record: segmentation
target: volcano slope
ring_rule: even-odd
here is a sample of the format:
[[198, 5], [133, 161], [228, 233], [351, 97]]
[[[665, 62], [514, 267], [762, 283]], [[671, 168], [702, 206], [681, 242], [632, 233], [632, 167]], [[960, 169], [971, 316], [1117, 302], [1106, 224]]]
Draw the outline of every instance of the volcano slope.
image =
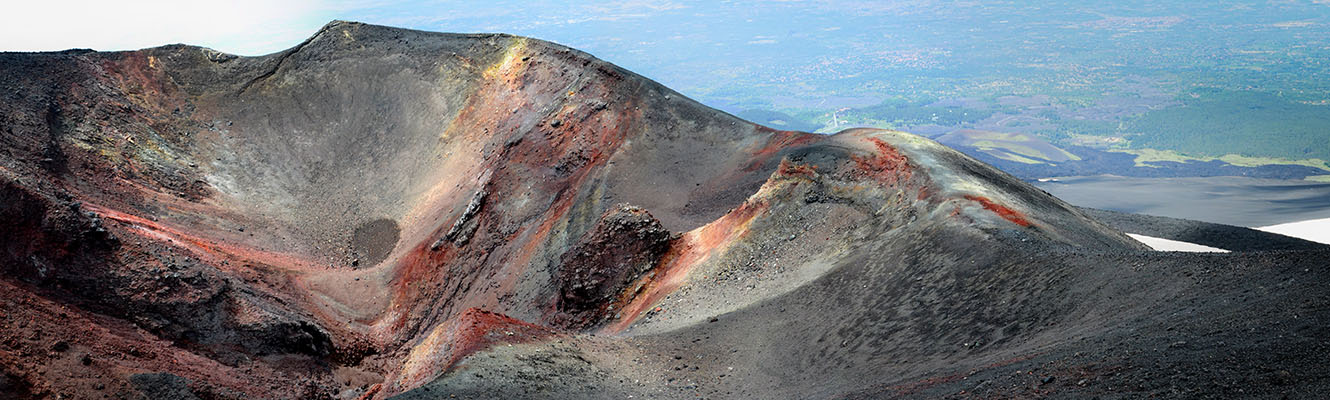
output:
[[0, 393], [16, 398], [585, 398], [1182, 397], [1311, 397], [1330, 387], [1325, 249], [1266, 251], [1259, 242], [1231, 255], [1155, 253], [1036, 188], [926, 139], [899, 132], [859, 129], [827, 136], [767, 129], [705, 107], [649, 80], [572, 49], [520, 36], [430, 33], [335, 21], [295, 48], [264, 57], [238, 57], [182, 44], [130, 52], [0, 53], [0, 273]]

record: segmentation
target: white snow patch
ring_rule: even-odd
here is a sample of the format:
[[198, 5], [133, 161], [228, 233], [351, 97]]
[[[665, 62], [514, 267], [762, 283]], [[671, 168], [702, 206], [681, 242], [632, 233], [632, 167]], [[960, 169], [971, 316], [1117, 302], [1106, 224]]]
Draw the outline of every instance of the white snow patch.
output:
[[1330, 244], [1330, 218], [1317, 219], [1301, 221], [1253, 228], [1259, 230], [1321, 243]]
[[1128, 236], [1158, 251], [1204, 252], [1215, 252], [1226, 253], [1230, 251], [1228, 250], [1192, 243], [1172, 240], [1130, 233], [1127, 233]]

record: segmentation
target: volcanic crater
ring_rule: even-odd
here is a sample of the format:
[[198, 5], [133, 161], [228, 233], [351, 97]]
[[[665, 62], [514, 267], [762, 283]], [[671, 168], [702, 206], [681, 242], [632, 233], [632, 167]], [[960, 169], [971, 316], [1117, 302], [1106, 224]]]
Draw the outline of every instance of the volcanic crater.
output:
[[1075, 208], [1007, 174], [924, 138], [890, 130], [856, 129], [825, 135], [768, 129], [702, 105], [654, 82], [576, 50], [536, 39], [500, 34], [445, 34], [335, 21], [295, 48], [267, 56], [239, 57], [185, 44], [123, 52], [0, 53], [0, 310], [0, 392], [14, 398], [754, 398], [1313, 397], [1330, 387], [1330, 314], [1326, 246], [1234, 227], [1224, 228], [1226, 242], [1242, 242], [1242, 250], [1220, 255], [1153, 252], [1113, 226], [1174, 238], [1215, 227], [1179, 220], [1155, 234], [1156, 219]]

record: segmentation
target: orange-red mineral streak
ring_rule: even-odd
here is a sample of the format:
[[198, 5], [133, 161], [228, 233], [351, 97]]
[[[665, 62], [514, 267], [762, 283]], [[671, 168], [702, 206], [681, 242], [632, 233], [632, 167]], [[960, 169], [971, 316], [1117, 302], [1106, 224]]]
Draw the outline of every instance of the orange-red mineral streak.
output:
[[670, 249], [653, 270], [642, 278], [640, 282], [629, 286], [631, 288], [641, 287], [642, 291], [626, 300], [619, 319], [601, 329], [607, 333], [620, 333], [635, 321], [648, 309], [684, 284], [690, 271], [710, 257], [713, 253], [726, 247], [746, 234], [750, 223], [770, 207], [766, 201], [756, 201], [750, 200], [728, 214], [709, 224], [689, 232], [672, 243]]
[[376, 398], [385, 398], [421, 386], [444, 374], [465, 357], [500, 343], [523, 343], [545, 339], [555, 335], [552, 330], [496, 313], [470, 308], [434, 328], [428, 336], [412, 347], [399, 372], [386, 381], [387, 385], [376, 394]]
[[84, 203], [84, 207], [104, 218], [127, 225], [135, 233], [152, 240], [168, 243], [191, 252], [201, 259], [213, 261], [212, 265], [222, 268], [233, 263], [219, 263], [224, 260], [240, 262], [233, 265], [262, 264], [290, 271], [320, 270], [324, 268], [317, 262], [288, 254], [268, 251], [227, 243], [221, 240], [213, 240], [190, 234], [181, 229], [90, 203]]
[[875, 150], [870, 156], [852, 156], [852, 160], [856, 163], [858, 168], [879, 182], [891, 185], [897, 185], [903, 183], [911, 178], [913, 174], [909, 166], [907, 158], [894, 147], [879, 138], [873, 137], [866, 139], [873, 144]]
[[1031, 223], [1024, 214], [1020, 212], [996, 203], [985, 197], [974, 195], [965, 195], [964, 198], [968, 200], [978, 202], [986, 209], [1011, 222], [1024, 227], [1029, 227]]
[[809, 179], [815, 178], [817, 174], [816, 166], [812, 165], [798, 163], [787, 160], [783, 158], [778, 168], [778, 173], [783, 176], [790, 177], [799, 177]]

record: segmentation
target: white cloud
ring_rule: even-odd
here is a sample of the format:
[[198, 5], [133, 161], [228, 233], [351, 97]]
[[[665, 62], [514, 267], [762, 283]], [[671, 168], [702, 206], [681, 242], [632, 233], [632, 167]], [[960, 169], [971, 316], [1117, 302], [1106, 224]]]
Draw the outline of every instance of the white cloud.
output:
[[0, 51], [49, 51], [73, 48], [92, 48], [98, 50], [129, 50], [175, 43], [184, 43], [209, 47], [221, 51], [247, 55], [267, 54], [295, 45], [324, 24], [335, 9], [327, 3], [314, 0], [267, 0], [199, 1], [148, 0], [134, 1], [38, 1], [8, 1], [0, 18]]

